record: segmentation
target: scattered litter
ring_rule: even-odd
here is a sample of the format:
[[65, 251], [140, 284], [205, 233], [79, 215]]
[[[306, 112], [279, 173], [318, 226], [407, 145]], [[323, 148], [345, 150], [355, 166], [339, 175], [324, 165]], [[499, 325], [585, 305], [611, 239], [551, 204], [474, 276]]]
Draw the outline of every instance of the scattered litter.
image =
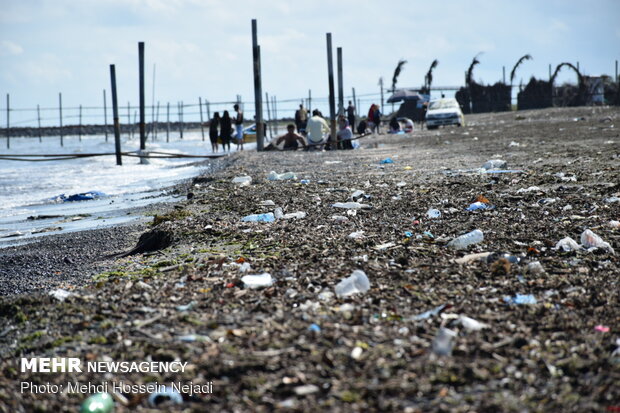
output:
[[339, 202], [331, 205], [333, 207], [347, 209], [369, 209], [373, 207], [367, 204], [363, 204], [356, 202], [349, 202], [341, 203], [343, 202]]
[[197, 303], [194, 301], [193, 301], [186, 305], [180, 305], [175, 307], [177, 311], [184, 312], [188, 311], [194, 307]]
[[404, 234], [407, 238], [411, 238], [413, 235], [413, 233], [409, 231], [405, 231]]
[[280, 174], [276, 173], [275, 171], [271, 171], [268, 175], [267, 179], [272, 181], [285, 180], [297, 180], [297, 177], [295, 173], [291, 172], [287, 172]]
[[514, 297], [506, 296], [502, 299], [508, 304], [525, 305], [536, 304], [537, 302], [536, 298], [532, 295], [528, 294], [516, 294]]
[[294, 391], [297, 396], [304, 396], [312, 394], [317, 392], [320, 390], [319, 387], [313, 384], [308, 384], [306, 385], [298, 386], [294, 388]]
[[536, 186], [530, 186], [532, 187], [525, 188], [521, 188], [515, 192], [519, 193], [518, 194], [522, 193], [537, 192], [544, 192], [540, 187]]
[[52, 201], [59, 202], [76, 202], [81, 201], [98, 199], [108, 197], [105, 193], [98, 191], [89, 191], [89, 192], [74, 194], [67, 196], [65, 194], [61, 194], [58, 196], [51, 198]]
[[310, 180], [304, 179], [303, 179], [299, 181], [301, 182], [299, 183], [306, 185], [310, 183]]
[[462, 257], [455, 260], [456, 264], [468, 264], [474, 261], [482, 260], [487, 258], [492, 253], [490, 252], [481, 252], [483, 253], [468, 254]]
[[274, 222], [275, 218], [274, 213], [268, 212], [270, 213], [260, 214], [254, 214], [246, 216], [241, 220], [244, 222]]
[[360, 239], [364, 237], [364, 231], [358, 231], [350, 233], [347, 237], [351, 239]]
[[427, 319], [431, 317], [432, 316], [436, 316], [442, 312], [447, 307], [446, 303], [441, 305], [436, 307], [431, 310], [425, 312], [418, 315], [412, 317], [413, 322], [414, 321], [418, 321]]
[[576, 251], [581, 249], [581, 247], [575, 240], [570, 237], [566, 237], [557, 242], [554, 248], [556, 250], [562, 250], [565, 252]]
[[389, 158], [386, 158], [380, 161], [381, 164], [393, 164], [394, 162], [391, 158], [387, 157]]
[[356, 201], [356, 200], [364, 195], [364, 191], [360, 190], [355, 190], [351, 195], [351, 200]]
[[542, 265], [539, 261], [533, 261], [527, 264], [527, 272], [531, 274], [543, 274], [545, 271]]
[[507, 162], [503, 160], [497, 159], [492, 159], [494, 160], [489, 160], [483, 164], [482, 168], [486, 169], [484, 170], [488, 170], [505, 169], [507, 166]]
[[441, 217], [441, 213], [438, 209], [430, 208], [426, 213], [428, 218], [432, 219]]
[[173, 387], [166, 386], [165, 387], [162, 392], [151, 393], [148, 398], [148, 402], [150, 406], [155, 407], [162, 403], [169, 401], [175, 404], [182, 404], [183, 400], [182, 395], [172, 388]]
[[609, 220], [608, 226], [612, 228], [613, 229], [620, 229], [620, 221], [615, 220], [611, 220], [610, 222]]
[[114, 401], [113, 396], [106, 392], [107, 393], [101, 393], [95, 394], [87, 398], [82, 404], [80, 409], [80, 413], [110, 413], [114, 411]]
[[377, 250], [378, 251], [382, 251], [392, 247], [396, 245], [396, 244], [392, 242], [387, 242], [389, 243], [380, 244], [373, 247], [373, 249]]
[[438, 331], [433, 341], [432, 345], [432, 349], [433, 353], [439, 356], [449, 356], [452, 354], [453, 344], [454, 339], [457, 337], [457, 332], [447, 328], [441, 327]]
[[272, 285], [274, 281], [270, 273], [263, 273], [262, 274], [252, 275], [247, 275], [241, 278], [241, 281], [244, 283], [245, 287], [253, 289], [268, 287]]
[[448, 247], [456, 249], [464, 249], [471, 245], [482, 242], [484, 238], [483, 232], [477, 229], [453, 239], [447, 245]]
[[509, 145], [507, 146], [512, 147], [519, 147], [520, 145], [520, 143], [519, 142], [511, 141]]
[[596, 331], [606, 333], [610, 331], [610, 327], [602, 325], [598, 325], [593, 328], [596, 330]]
[[299, 212], [290, 213], [286, 214], [281, 217], [281, 219], [302, 219], [306, 217], [306, 212], [302, 211], [297, 211]]
[[264, 200], [266, 201], [261, 201], [260, 204], [262, 206], [275, 206], [275, 205], [274, 201], [270, 200]]
[[457, 322], [461, 325], [467, 330], [472, 331], [477, 331], [486, 328], [488, 328], [488, 324], [482, 323], [472, 318], [465, 316], [461, 315], [458, 319]]
[[314, 323], [312, 323], [308, 328], [309, 331], [314, 332], [320, 333], [321, 331], [321, 330], [320, 326]]
[[591, 231], [592, 230], [586, 229], [581, 235], [581, 243], [584, 248], [591, 249], [602, 249], [607, 251], [612, 254], [616, 254], [614, 250], [609, 243], [602, 240], [601, 237]]
[[470, 206], [466, 208], [467, 211], [471, 211], [487, 209], [491, 207], [487, 204], [483, 202], [475, 202], [471, 204], [470, 205]]
[[616, 196], [612, 196], [614, 197], [609, 197], [605, 199], [604, 198], [604, 202], [609, 203], [616, 203], [620, 202], [620, 197]]
[[338, 283], [335, 287], [335, 292], [338, 297], [345, 297], [354, 294], [359, 293], [363, 293], [367, 292], [370, 288], [370, 283], [368, 278], [364, 271], [360, 270], [354, 270], [350, 276], [344, 279]]
[[351, 358], [355, 359], [353, 360], [358, 360], [361, 358], [363, 351], [363, 350], [361, 347], [357, 346], [351, 351]]
[[339, 215], [332, 215], [331, 219], [336, 223], [338, 224], [342, 224], [347, 222], [349, 221], [348, 217], [343, 216]]
[[241, 187], [245, 186], [249, 186], [252, 181], [252, 177], [250, 176], [241, 176], [233, 178], [232, 183], [234, 183]]
[[55, 289], [49, 292], [49, 295], [62, 302], [67, 298], [72, 295], [73, 295], [73, 293], [67, 290], [60, 288], [59, 289]]

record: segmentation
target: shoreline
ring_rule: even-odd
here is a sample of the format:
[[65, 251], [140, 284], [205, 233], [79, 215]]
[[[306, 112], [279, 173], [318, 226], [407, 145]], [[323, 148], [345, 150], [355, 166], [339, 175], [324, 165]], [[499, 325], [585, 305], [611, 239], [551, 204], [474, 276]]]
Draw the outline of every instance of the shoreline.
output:
[[[114, 251], [94, 242], [83, 255], [120, 251], [133, 247], [141, 232], [165, 240], [136, 254], [110, 259], [93, 280], [63, 299], [42, 293], [0, 298], [0, 322], [6, 326], [0, 338], [0, 411], [77, 410], [86, 395], [64, 393], [39, 395], [19, 391], [19, 383], [39, 380], [36, 373], [19, 372], [20, 357], [71, 357], [83, 360], [188, 362], [185, 372], [174, 374], [122, 372], [109, 377], [93, 372], [47, 374], [44, 379], [52, 385], [74, 381], [98, 383], [103, 381], [212, 383], [212, 394], [180, 395], [182, 404], [159, 406], [170, 411], [271, 411], [279, 409], [306, 411], [569, 411], [604, 410], [620, 400], [620, 388], [614, 386], [620, 300], [617, 278], [619, 271], [620, 231], [609, 225], [620, 213], [620, 134], [615, 126], [620, 120], [620, 108], [585, 107], [469, 116], [469, 126], [416, 131], [408, 136], [378, 135], [362, 139], [362, 149], [352, 151], [235, 153], [217, 170], [187, 183], [194, 196], [176, 204], [156, 226], [139, 228]], [[615, 248], [564, 252], [554, 246], [568, 235], [579, 243], [585, 230], [590, 229]], [[336, 296], [336, 286], [356, 270], [365, 271], [371, 287], [365, 292], [345, 297]], [[149, 411], [148, 394], [133, 391], [115, 399], [118, 412]], [[450, 249], [447, 242], [476, 228], [483, 232], [484, 240], [463, 250]], [[280, 219], [270, 223], [241, 221], [247, 215], [273, 212], [276, 207], [302, 218]], [[479, 168], [489, 159], [505, 159], [509, 173], [480, 172]], [[268, 273], [273, 281], [260, 288], [247, 288], [245, 276]], [[348, 210], [333, 205], [350, 201], [354, 195], [370, 208]], [[294, 180], [271, 181], [266, 178], [271, 171], [296, 173]], [[482, 195], [491, 206], [470, 212], [467, 207]], [[55, 246], [58, 252], [78, 247], [78, 240]], [[251, 175], [250, 185], [236, 185], [232, 178]], [[429, 209], [439, 209], [439, 217], [429, 217]], [[470, 256], [489, 252], [484, 260]]]

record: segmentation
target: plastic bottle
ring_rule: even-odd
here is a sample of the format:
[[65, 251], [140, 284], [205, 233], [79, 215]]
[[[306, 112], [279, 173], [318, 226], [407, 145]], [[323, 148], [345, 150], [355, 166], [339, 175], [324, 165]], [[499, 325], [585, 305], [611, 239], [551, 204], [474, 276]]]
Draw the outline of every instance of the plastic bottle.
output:
[[245, 287], [254, 289], [259, 288], [267, 287], [272, 285], [274, 281], [270, 273], [263, 273], [262, 274], [252, 275], [248, 275], [241, 278], [241, 281], [244, 283]]
[[280, 219], [284, 216], [282, 208], [278, 207], [276, 209], [275, 207], [273, 214], [275, 218], [276, 219]]
[[350, 276], [344, 279], [337, 284], [335, 288], [336, 295], [339, 297], [343, 297], [351, 295], [357, 293], [363, 293], [367, 292], [370, 288], [370, 283], [368, 278], [364, 271], [360, 270], [355, 270]]
[[292, 172], [287, 172], [280, 174], [276, 173], [275, 171], [271, 171], [268, 176], [267, 179], [272, 181], [281, 180], [288, 180], [293, 179], [291, 180], [296, 180], [297, 178], [296, 174]]
[[235, 177], [232, 181], [232, 183], [238, 184], [241, 187], [250, 185], [250, 184], [252, 181], [252, 177], [250, 176], [238, 176], [240, 177]]
[[273, 213], [269, 212], [270, 213], [248, 215], [241, 220], [244, 222], [273, 222], [275, 221], [275, 217]]
[[507, 166], [507, 162], [503, 160], [498, 159], [494, 159], [488, 161], [483, 164], [483, 168], [487, 170], [498, 169], [505, 169]]
[[484, 238], [483, 232], [477, 229], [466, 234], [460, 236], [450, 241], [446, 246], [456, 249], [465, 249], [470, 245], [482, 242]]
[[441, 213], [438, 209], [430, 208], [427, 212], [427, 217], [431, 219], [441, 217]]
[[457, 337], [457, 332], [453, 330], [443, 327], [441, 327], [438, 331], [433, 341], [432, 346], [432, 350], [436, 355], [441, 356], [449, 356], [452, 354], [453, 344], [454, 339]]
[[81, 406], [80, 413], [109, 413], [113, 411], [114, 407], [114, 401], [112, 397], [109, 393], [99, 393], [91, 396], [86, 399]]

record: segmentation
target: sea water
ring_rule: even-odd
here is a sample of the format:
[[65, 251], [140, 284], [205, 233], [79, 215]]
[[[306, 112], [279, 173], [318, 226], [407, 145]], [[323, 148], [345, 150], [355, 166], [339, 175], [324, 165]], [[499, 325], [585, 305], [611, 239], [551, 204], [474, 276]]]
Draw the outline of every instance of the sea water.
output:
[[[168, 202], [176, 199], [162, 189], [181, 181], [199, 175], [206, 167], [200, 158], [149, 159], [148, 164], [140, 164], [140, 158], [123, 157], [123, 166], [117, 166], [115, 155], [39, 162], [27, 161], [0, 160], [0, 247], [23, 243], [43, 235], [102, 227], [139, 219], [143, 217], [126, 213], [129, 208], [143, 206], [156, 202]], [[79, 140], [78, 136], [64, 136], [62, 148], [59, 136], [43, 137], [40, 143], [38, 137], [10, 138], [10, 149], [6, 149], [6, 138], [0, 140], [0, 154], [7, 157], [23, 154], [60, 154], [67, 155], [93, 153], [114, 153], [114, 135], [108, 135], [108, 143], [103, 135], [89, 135]], [[156, 140], [147, 139], [146, 150], [191, 155], [211, 155], [211, 145], [207, 135], [204, 142], [200, 131], [185, 133], [182, 140], [178, 134], [170, 135], [170, 142], [166, 142], [165, 135], [160, 134]], [[70, 195], [96, 191], [106, 194], [98, 199], [74, 202], [61, 202], [59, 195]], [[125, 135], [122, 139], [122, 151], [130, 152], [139, 150], [139, 138], [128, 139]]]

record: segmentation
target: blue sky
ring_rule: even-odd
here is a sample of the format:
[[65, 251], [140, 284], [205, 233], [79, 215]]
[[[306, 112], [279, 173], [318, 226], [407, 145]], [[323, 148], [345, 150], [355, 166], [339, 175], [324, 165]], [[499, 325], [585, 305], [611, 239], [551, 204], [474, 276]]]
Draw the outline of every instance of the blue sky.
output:
[[[306, 97], [310, 88], [314, 97], [326, 97], [328, 93], [325, 32], [332, 32], [334, 49], [342, 46], [344, 59], [344, 88], [347, 100], [354, 86], [358, 95], [378, 94], [378, 78], [383, 77], [388, 88], [398, 59], [407, 59], [397, 86], [419, 87], [433, 58], [440, 60], [434, 75], [434, 85], [463, 85], [464, 72], [475, 55], [482, 52], [473, 78], [484, 83], [494, 83], [502, 79], [502, 66], [506, 66], [507, 77], [517, 58], [529, 52], [534, 60], [524, 62], [515, 79], [526, 82], [532, 76], [548, 78], [548, 65], [567, 61], [579, 64], [585, 75], [614, 74], [616, 60], [620, 58], [620, 2], [615, 0], [508, 1], [500, 0], [446, 1], [389, 0], [380, 2], [355, 0], [323, 1], [235, 0], [0, 0], [0, 107], [6, 108], [5, 96], [9, 92], [12, 108], [57, 107], [58, 93], [63, 92], [63, 106], [103, 106], [102, 90], [106, 89], [110, 103], [110, 64], [116, 64], [120, 105], [138, 104], [138, 41], [146, 42], [146, 100], [152, 102], [153, 68], [155, 64], [155, 101], [168, 102], [175, 108], [178, 101], [197, 104], [199, 96], [213, 102], [232, 102], [238, 94], [242, 96], [247, 112], [253, 112], [253, 88], [251, 38], [251, 18], [257, 18], [262, 57], [263, 90], [285, 102], [279, 104], [280, 115], [293, 110], [297, 99]], [[17, 123], [31, 121], [33, 113], [16, 111], [10, 115]], [[559, 77], [560, 82], [573, 80], [574, 75], [565, 70]], [[363, 110], [376, 96], [363, 96]], [[328, 110], [325, 102], [317, 102], [324, 113]], [[98, 122], [93, 110], [91, 122]], [[2, 121], [7, 122], [3, 109]]]

